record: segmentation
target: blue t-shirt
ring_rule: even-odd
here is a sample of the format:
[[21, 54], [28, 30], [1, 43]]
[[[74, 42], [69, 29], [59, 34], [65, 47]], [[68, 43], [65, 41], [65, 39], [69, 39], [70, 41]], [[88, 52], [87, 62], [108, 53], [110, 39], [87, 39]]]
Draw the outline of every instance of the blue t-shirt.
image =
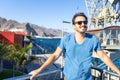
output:
[[79, 44], [76, 42], [75, 38], [75, 34], [73, 33], [69, 34], [68, 34], [63, 37], [59, 46], [64, 52], [65, 50], [64, 54], [65, 58], [64, 69], [63, 71], [67, 79], [68, 80], [92, 80], [91, 72], [90, 67], [91, 69], [92, 55], [93, 51], [97, 51], [102, 49], [100, 44], [97, 38], [93, 35], [86, 33], [85, 35], [85, 39], [83, 43]]

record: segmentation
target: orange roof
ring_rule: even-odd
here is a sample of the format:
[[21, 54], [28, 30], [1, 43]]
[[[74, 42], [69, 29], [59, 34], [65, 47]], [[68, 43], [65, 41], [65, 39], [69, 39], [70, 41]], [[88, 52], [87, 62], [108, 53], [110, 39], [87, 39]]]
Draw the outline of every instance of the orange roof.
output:
[[16, 34], [25, 36], [29, 36], [31, 35], [24, 32], [13, 32]]

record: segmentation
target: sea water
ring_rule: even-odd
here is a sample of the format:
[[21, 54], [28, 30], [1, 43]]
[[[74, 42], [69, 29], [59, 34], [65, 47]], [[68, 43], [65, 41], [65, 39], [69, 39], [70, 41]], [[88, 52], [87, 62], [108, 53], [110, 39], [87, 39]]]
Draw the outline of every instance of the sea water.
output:
[[56, 49], [60, 42], [61, 38], [34, 38], [31, 40], [35, 43], [33, 43], [32, 53], [35, 54], [40, 54], [53, 53]]

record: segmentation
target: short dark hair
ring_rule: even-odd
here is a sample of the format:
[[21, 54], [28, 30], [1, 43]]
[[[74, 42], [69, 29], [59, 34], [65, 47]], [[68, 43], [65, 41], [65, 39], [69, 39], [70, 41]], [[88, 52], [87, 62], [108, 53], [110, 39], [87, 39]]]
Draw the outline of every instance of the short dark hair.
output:
[[85, 17], [86, 21], [88, 21], [87, 18], [87, 17], [84, 13], [80, 12], [78, 13], [77, 13], [73, 16], [72, 21], [73, 26], [75, 23], [75, 18], [79, 16], [81, 16]]

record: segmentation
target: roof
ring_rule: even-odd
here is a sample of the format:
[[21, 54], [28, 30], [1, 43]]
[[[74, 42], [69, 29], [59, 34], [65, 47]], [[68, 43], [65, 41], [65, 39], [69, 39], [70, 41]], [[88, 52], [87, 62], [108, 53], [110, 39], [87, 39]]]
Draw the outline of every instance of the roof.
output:
[[111, 26], [107, 27], [99, 29], [88, 30], [87, 33], [94, 34], [96, 34], [104, 30], [120, 30], [120, 26]]
[[7, 31], [0, 31], [0, 33], [10, 33], [19, 35], [26, 36], [31, 36], [25, 32], [21, 32], [19, 31], [15, 32]]

